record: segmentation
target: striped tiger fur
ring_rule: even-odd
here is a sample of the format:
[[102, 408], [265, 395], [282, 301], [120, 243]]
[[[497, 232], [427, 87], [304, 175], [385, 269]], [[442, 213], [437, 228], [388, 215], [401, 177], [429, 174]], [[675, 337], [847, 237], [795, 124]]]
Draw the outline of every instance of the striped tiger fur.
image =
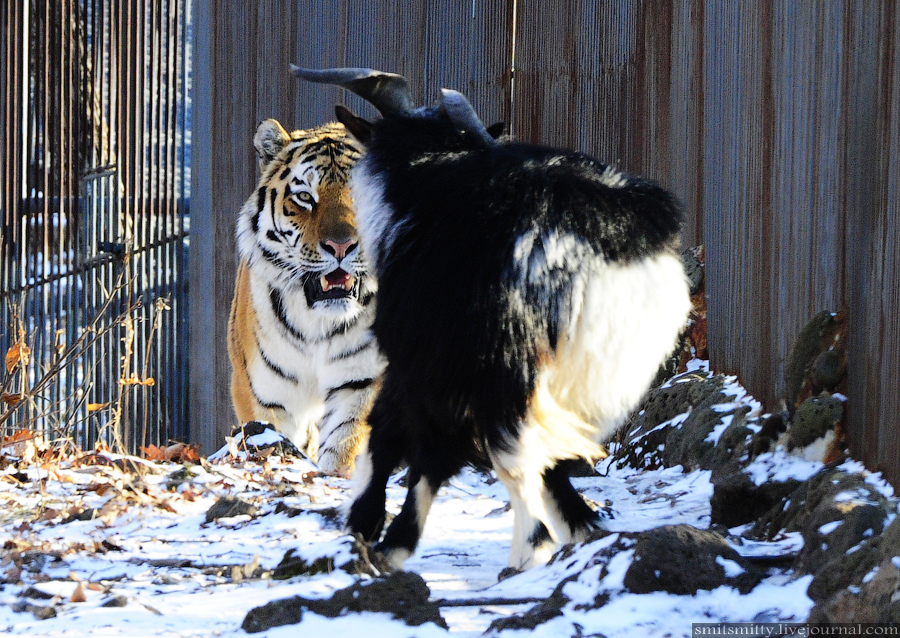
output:
[[384, 365], [370, 328], [374, 315], [376, 284], [359, 246], [354, 211], [347, 183], [351, 169], [361, 155], [361, 148], [338, 123], [289, 133], [273, 119], [260, 123], [254, 141], [263, 174], [254, 193], [240, 211], [237, 226], [239, 263], [229, 325], [229, 352], [233, 368], [231, 392], [238, 421], [268, 421], [327, 472], [348, 475], [367, 434], [365, 418]]

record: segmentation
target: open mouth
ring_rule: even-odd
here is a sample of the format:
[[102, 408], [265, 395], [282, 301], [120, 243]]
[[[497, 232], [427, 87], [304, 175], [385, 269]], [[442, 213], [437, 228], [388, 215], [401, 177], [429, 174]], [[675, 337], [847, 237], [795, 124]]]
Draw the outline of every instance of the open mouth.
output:
[[359, 289], [359, 279], [342, 269], [339, 268], [316, 278], [310, 277], [305, 284], [304, 289], [310, 306], [318, 301], [351, 298], [357, 298]]

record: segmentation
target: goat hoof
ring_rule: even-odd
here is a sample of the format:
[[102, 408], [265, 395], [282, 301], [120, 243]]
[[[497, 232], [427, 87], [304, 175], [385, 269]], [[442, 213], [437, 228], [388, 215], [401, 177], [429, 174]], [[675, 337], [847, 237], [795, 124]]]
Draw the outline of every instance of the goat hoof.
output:
[[374, 547], [374, 551], [382, 556], [389, 572], [403, 571], [406, 560], [412, 555], [412, 552], [404, 548], [392, 547], [385, 546], [384, 543], [380, 543]]

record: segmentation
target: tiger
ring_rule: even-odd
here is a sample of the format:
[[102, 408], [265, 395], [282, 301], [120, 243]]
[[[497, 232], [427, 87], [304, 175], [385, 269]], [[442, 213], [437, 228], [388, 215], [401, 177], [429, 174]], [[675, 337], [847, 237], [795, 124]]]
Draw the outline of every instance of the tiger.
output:
[[228, 348], [232, 366], [231, 395], [238, 422], [267, 421], [327, 473], [348, 476], [367, 435], [366, 415], [385, 366], [372, 332], [377, 285], [358, 241], [355, 213], [348, 185], [351, 170], [363, 152], [359, 145], [338, 122], [288, 133], [278, 121], [270, 119], [260, 123], [253, 139], [262, 175], [254, 192], [240, 210], [235, 231], [239, 258], [228, 329]]

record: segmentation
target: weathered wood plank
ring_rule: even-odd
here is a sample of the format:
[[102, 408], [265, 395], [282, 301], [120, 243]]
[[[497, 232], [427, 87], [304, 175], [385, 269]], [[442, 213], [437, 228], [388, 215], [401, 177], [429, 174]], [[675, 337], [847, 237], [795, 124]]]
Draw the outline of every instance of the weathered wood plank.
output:
[[[896, 481], [900, 476], [897, 380], [900, 376], [900, 323], [895, 319], [900, 303], [900, 213], [896, 193], [900, 183], [900, 44], [896, 6], [869, 0], [846, 3], [798, 3], [787, 0], [766, 0], [752, 5], [695, 0], [674, 4], [660, 0], [566, 0], [562, 6], [527, 0], [401, 5], [391, 2], [285, 0], [258, 6], [246, 0], [221, 6], [208, 0], [196, 0], [211, 31], [197, 53], [211, 71], [207, 80], [195, 66], [196, 83], [192, 262], [205, 290], [197, 291], [191, 331], [204, 330], [191, 351], [211, 353], [194, 374], [212, 398], [193, 394], [196, 415], [209, 415], [220, 435], [229, 409], [224, 331], [233, 267], [233, 216], [253, 185], [255, 166], [250, 142], [257, 120], [275, 115], [287, 126], [311, 126], [333, 117], [333, 105], [341, 101], [365, 116], [375, 115], [370, 106], [336, 88], [301, 86], [285, 70], [289, 61], [308, 66], [371, 66], [409, 76], [417, 103], [433, 102], [442, 86], [464, 90], [486, 121], [506, 120], [518, 138], [578, 149], [665, 183], [684, 200], [688, 214], [685, 244], [707, 244], [710, 342], [713, 367], [734, 374], [771, 409], [783, 391], [784, 360], [798, 331], [816, 310], [847, 308], [850, 314], [850, 431], [854, 451]], [[220, 153], [205, 166], [201, 151]], [[204, 103], [215, 124], [203, 123]]]

